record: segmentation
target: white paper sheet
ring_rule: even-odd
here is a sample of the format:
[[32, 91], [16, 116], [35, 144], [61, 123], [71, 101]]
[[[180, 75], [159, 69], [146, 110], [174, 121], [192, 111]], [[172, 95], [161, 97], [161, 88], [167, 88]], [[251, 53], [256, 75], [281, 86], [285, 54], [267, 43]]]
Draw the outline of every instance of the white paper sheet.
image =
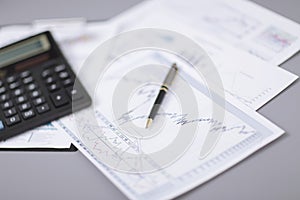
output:
[[177, 31], [181, 33], [188, 34], [190, 29], [196, 31], [199, 36], [206, 34], [212, 36], [216, 43], [219, 40], [268, 62], [278, 65], [284, 62], [300, 49], [300, 25], [286, 18], [249, 1], [241, 0], [213, 0], [209, 1], [201, 0], [190, 0], [186, 1], [174, 0], [155, 0], [153, 1], [147, 1], [140, 4], [112, 19], [110, 23], [115, 23], [118, 27], [119, 31], [123, 31], [134, 28], [141, 27], [152, 27], [169, 28]]
[[[281, 70], [276, 71], [271, 69], [272, 67], [276, 68], [274, 60], [278, 59], [284, 61], [300, 49], [299, 39], [296, 37], [292, 44], [286, 46], [275, 54], [273, 51], [264, 49], [262, 44], [249, 39], [251, 33], [251, 38], [258, 34], [260, 29], [265, 29], [269, 26], [275, 26], [286, 27], [285, 31], [295, 35], [300, 31], [300, 26], [270, 11], [263, 12], [263, 8], [241, 0], [236, 0], [232, 3], [224, 0], [202, 1], [192, 1], [189, 4], [178, 1], [172, 1], [165, 0], [161, 1], [148, 1], [137, 6], [125, 13], [112, 19], [110, 23], [115, 24], [117, 33], [138, 28], [143, 28], [147, 27], [169, 29], [185, 35], [193, 39], [201, 45], [209, 54], [218, 67], [227, 93], [233, 95], [247, 105], [256, 110], [265, 104], [277, 95], [299, 77]], [[236, 25], [237, 21], [243, 21], [243, 17], [247, 16], [247, 11], [255, 13], [257, 12], [260, 28], [249, 31], [242, 31], [241, 27]], [[208, 25], [201, 21], [214, 17], [221, 19], [229, 18], [234, 22], [222, 24], [222, 27], [215, 23], [211, 23]], [[263, 49], [270, 57], [270, 59], [263, 59], [250, 53], [243, 47], [254, 48], [258, 51]], [[222, 28], [232, 32], [231, 38], [224, 31], [218, 30]], [[241, 35], [238, 37], [233, 37], [233, 35]], [[236, 15], [240, 15], [239, 19]], [[236, 28], [232, 28], [235, 24]], [[239, 48], [242, 44], [243, 48]], [[275, 85], [280, 81], [279, 85]], [[264, 76], [267, 74], [271, 76]]]
[[50, 123], [48, 124], [26, 132], [22, 134], [6, 140], [0, 142], [0, 148], [58, 148], [56, 149], [63, 148], [70, 148], [71, 143], [67, 135], [59, 130]]
[[[216, 65], [219, 74], [222, 80], [226, 95], [230, 95], [239, 100], [246, 105], [255, 110], [257, 110], [285, 89], [299, 77], [283, 69], [252, 56], [250, 56], [246, 53], [225, 45], [220, 42], [216, 43], [212, 43], [211, 40], [208, 36], [204, 37], [198, 38], [200, 44], [208, 53], [212, 60]], [[173, 62], [171, 59], [157, 53], [156, 56], [166, 60], [162, 63], [168, 66]], [[147, 62], [147, 56], [142, 61], [144, 64], [151, 63], [151, 61]], [[134, 56], [138, 57], [138, 52]], [[156, 63], [153, 59], [152, 63]]]
[[[178, 113], [178, 108], [176, 98], [170, 97], [165, 105], [161, 115], [168, 116], [165, 129], [167, 132], [168, 138], [157, 135], [144, 143], [143, 140], [138, 140], [129, 136], [119, 129], [115, 122], [118, 117], [112, 117], [111, 111], [107, 105], [111, 100], [110, 91], [106, 91], [107, 96], [99, 95], [95, 95], [99, 103], [95, 103], [95, 114], [98, 124], [103, 130], [102, 132], [97, 129], [95, 124], [89, 124], [86, 119], [81, 118], [67, 117], [53, 123], [68, 133], [72, 139], [74, 145], [130, 199], [166, 199], [173, 198], [203, 183], [229, 168], [281, 135], [283, 131], [251, 109], [229, 96], [226, 105], [226, 112], [222, 135], [213, 151], [205, 159], [199, 159], [200, 150], [206, 135], [204, 130], [209, 130], [209, 134], [213, 134], [213, 129], [209, 129], [209, 121], [200, 119], [210, 119], [211, 107], [211, 101], [203, 92], [203, 88], [193, 78], [188, 81], [197, 89], [194, 89], [201, 112], [198, 117], [194, 118], [193, 116], [184, 117], [180, 114], [189, 114], [187, 113]], [[196, 137], [191, 145], [178, 160], [167, 166], [155, 172], [141, 173], [136, 174], [117, 171], [111, 168], [101, 161], [101, 158], [111, 157], [121, 159], [117, 163], [126, 162], [126, 158], [121, 157], [124, 153], [134, 151], [137, 149], [147, 152], [155, 151], [171, 143], [177, 134], [172, 134], [176, 128], [187, 125], [185, 123], [198, 123], [199, 127]], [[148, 102], [137, 107], [130, 113], [130, 117], [120, 118], [118, 119], [125, 123], [134, 121], [138, 124], [145, 124], [146, 118], [145, 109], [152, 105], [149, 100]], [[144, 102], [142, 98], [149, 99], [149, 94], [145, 92], [136, 91], [133, 95], [133, 99], [137, 93], [137, 101], [133, 100], [130, 108], [140, 105], [139, 102]], [[111, 89], [117, 81], [113, 79], [108, 79], [108, 86], [107, 90]], [[78, 133], [75, 124], [82, 127], [83, 132]], [[104, 144], [110, 144], [116, 148], [103, 148]], [[176, 90], [177, 85], [176, 80], [174, 80], [173, 91]], [[82, 140], [89, 141], [88, 145]], [[129, 142], [137, 146], [128, 145]], [[154, 100], [154, 95], [150, 99]]]

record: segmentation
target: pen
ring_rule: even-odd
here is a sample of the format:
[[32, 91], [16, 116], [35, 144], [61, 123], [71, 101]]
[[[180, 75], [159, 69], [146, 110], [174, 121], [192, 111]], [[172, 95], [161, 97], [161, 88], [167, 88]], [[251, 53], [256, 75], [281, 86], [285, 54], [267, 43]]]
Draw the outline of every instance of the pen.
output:
[[147, 128], [149, 127], [154, 119], [164, 98], [166, 93], [168, 92], [168, 88], [171, 84], [178, 70], [176, 63], [174, 63], [170, 69], [162, 85], [161, 86], [160, 90], [152, 108], [147, 120], [146, 127]]

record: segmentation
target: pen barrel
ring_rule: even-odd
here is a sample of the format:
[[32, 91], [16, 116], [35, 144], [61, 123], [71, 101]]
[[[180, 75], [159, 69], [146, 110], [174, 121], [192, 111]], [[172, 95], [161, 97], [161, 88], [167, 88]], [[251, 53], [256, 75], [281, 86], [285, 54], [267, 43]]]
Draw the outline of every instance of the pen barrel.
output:
[[178, 69], [176, 63], [174, 63], [168, 73], [164, 81], [162, 86], [161, 87], [158, 95], [151, 110], [150, 114], [149, 114], [147, 123], [146, 128], [149, 127], [149, 126], [156, 115], [158, 111], [160, 108], [160, 106], [162, 103], [165, 95], [168, 91], [168, 86], [171, 85], [172, 82], [176, 74]]
[[154, 119], [154, 118], [156, 115], [159, 109], [161, 104], [162, 104], [164, 97], [167, 92], [167, 88], [164, 86], [162, 86], [158, 95], [154, 103], [154, 105], [150, 113], [149, 118]]
[[170, 84], [171, 85], [172, 82], [177, 72], [177, 68], [176, 65], [173, 65], [171, 69], [169, 71], [163, 83], [163, 86], [164, 84], [167, 88]]

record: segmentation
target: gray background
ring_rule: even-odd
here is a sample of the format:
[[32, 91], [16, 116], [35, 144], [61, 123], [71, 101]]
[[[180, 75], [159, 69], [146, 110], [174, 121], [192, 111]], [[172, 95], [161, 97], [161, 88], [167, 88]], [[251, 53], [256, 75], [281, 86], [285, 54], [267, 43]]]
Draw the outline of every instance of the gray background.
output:
[[[300, 199], [300, 132], [298, 132], [300, 107], [300, 83], [298, 81], [266, 105], [259, 112], [285, 130], [287, 134], [271, 144], [263, 148], [239, 164], [205, 184], [179, 197], [179, 199], [237, 199], [241, 200], [248, 199], [281, 199], [296, 200]], [[79, 152], [0, 152], [0, 199], [77, 199], [126, 199], [126, 197]], [[107, 19], [127, 9], [141, 0], [133, 0], [120, 1], [114, 0], [89, 0], [82, 1], [52, 0], [47, 1], [33, 0], [22, 1], [14, 0], [0, 0], [0, 25], [15, 23], [27, 23], [34, 19], [60, 17], [85, 17], [90, 20], [100, 20]], [[300, 0], [254, 0], [259, 4], [264, 6], [300, 23]], [[280, 66], [300, 76], [300, 55], [298, 54]]]

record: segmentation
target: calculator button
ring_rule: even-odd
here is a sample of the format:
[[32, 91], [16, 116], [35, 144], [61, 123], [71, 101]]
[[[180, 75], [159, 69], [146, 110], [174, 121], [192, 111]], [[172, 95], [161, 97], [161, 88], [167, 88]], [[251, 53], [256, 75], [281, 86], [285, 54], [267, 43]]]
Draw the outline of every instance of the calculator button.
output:
[[8, 101], [7, 101], [2, 104], [1, 105], [2, 110], [4, 110], [12, 107], [13, 105], [12, 101], [10, 100]]
[[31, 76], [24, 78], [23, 81], [24, 84], [28, 84], [32, 82], [33, 82], [33, 77]]
[[83, 96], [83, 94], [76, 89], [72, 87], [70, 87], [66, 88], [66, 89], [68, 93], [68, 94], [72, 100], [77, 100], [82, 98]]
[[22, 113], [22, 117], [26, 120], [27, 119], [34, 117], [35, 115], [34, 111], [31, 109]]
[[7, 77], [6, 81], [9, 83], [11, 83], [17, 80], [17, 76], [16, 75], [12, 75], [12, 76]]
[[31, 98], [36, 98], [40, 96], [41, 94], [40, 90], [34, 90], [30, 95]]
[[55, 67], [54, 69], [55, 73], [56, 71], [57, 73], [62, 71], [66, 69], [66, 66], [64, 65], [59, 65]]
[[18, 96], [24, 93], [24, 89], [23, 88], [19, 88], [13, 91], [14, 96]]
[[4, 112], [5, 117], [9, 117], [17, 113], [15, 108], [14, 107], [5, 111]]
[[63, 84], [65, 86], [69, 86], [73, 84], [73, 83], [72, 79], [69, 78], [65, 80], [64, 79]]
[[33, 100], [33, 104], [36, 106], [41, 104], [45, 102], [45, 98], [44, 97], [40, 97], [38, 98], [37, 98]]
[[28, 102], [24, 103], [19, 106], [20, 111], [23, 111], [31, 108], [31, 104]]
[[9, 118], [5, 119], [6, 124], [9, 126], [10, 126], [17, 123], [21, 121], [20, 117], [18, 115], [14, 115], [16, 116], [13, 116]]
[[31, 72], [27, 70], [28, 71], [24, 71], [20, 73], [20, 77], [23, 78], [25, 78], [29, 76], [30, 74], [31, 76]]
[[50, 110], [49, 106], [47, 105], [49, 104], [43, 104], [43, 105], [36, 107], [38, 113], [41, 114]]
[[32, 83], [28, 85], [27, 89], [31, 91], [37, 88], [37, 85], [34, 83]]
[[27, 97], [24, 95], [17, 97], [15, 100], [17, 104], [24, 103], [26, 100], [27, 102]]
[[9, 99], [9, 94], [3, 94], [0, 96], [0, 100], [1, 102], [6, 101]]
[[4, 129], [5, 128], [2, 120], [0, 120], [0, 131]]
[[14, 89], [18, 88], [21, 84], [20, 81], [16, 81], [18, 82], [14, 82], [9, 85], [9, 89], [13, 90]]
[[55, 78], [51, 76], [46, 79], [46, 84], [51, 84], [55, 82]]
[[55, 84], [52, 84], [48, 87], [49, 91], [53, 92], [54, 91], [58, 90], [60, 88], [58, 84], [57, 83], [53, 83]]
[[52, 73], [53, 72], [49, 69], [45, 69], [42, 73], [43, 74], [41, 74], [43, 78], [45, 78], [51, 75]]
[[64, 72], [61, 72], [58, 74], [59, 78], [64, 79], [69, 77], [69, 75], [66, 71], [62, 71]]
[[61, 91], [56, 92], [50, 95], [52, 101], [55, 106], [55, 107], [59, 107], [64, 105], [68, 103], [68, 99], [65, 92], [61, 90]]
[[4, 94], [2, 93], [6, 92], [6, 88], [3, 86], [4, 87], [0, 87], [0, 94]]

